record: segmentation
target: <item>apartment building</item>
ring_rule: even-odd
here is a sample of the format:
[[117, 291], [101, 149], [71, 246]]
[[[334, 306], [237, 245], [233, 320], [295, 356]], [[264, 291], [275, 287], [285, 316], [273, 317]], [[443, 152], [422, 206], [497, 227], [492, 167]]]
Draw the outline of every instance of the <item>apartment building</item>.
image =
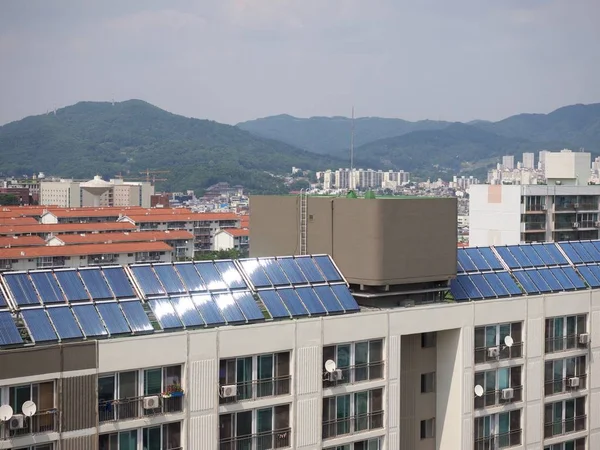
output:
[[53, 235], [60, 234], [102, 233], [107, 232], [119, 232], [132, 231], [136, 230], [135, 225], [125, 222], [106, 222], [104, 223], [77, 223], [55, 224], [36, 224], [14, 225], [4, 225], [0, 224], [0, 236], [39, 236], [45, 239]]

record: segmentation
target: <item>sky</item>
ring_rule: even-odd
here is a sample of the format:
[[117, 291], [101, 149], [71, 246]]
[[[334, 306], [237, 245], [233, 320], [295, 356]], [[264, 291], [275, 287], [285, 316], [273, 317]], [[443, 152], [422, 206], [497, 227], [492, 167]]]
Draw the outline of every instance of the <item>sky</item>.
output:
[[284, 113], [299, 117], [349, 115], [354, 104], [357, 116], [372, 116], [459, 121], [479, 119], [496, 120], [522, 112], [546, 113], [568, 104], [600, 102], [600, 0], [125, 0], [82, 1], [78, 0], [1, 0], [0, 5], [0, 124], [86, 100], [99, 101], [142, 99], [174, 113], [232, 124], [251, 119]]

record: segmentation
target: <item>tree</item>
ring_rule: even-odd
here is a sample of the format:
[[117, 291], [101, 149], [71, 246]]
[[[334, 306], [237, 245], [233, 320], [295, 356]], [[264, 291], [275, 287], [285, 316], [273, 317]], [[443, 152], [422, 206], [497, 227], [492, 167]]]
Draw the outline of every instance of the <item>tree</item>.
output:
[[194, 257], [194, 260], [198, 261], [205, 260], [234, 259], [238, 259], [242, 257], [242, 254], [240, 250], [232, 248], [233, 249], [211, 251], [205, 252], [197, 252]]
[[11, 206], [18, 205], [20, 204], [19, 199], [16, 195], [10, 194], [0, 194], [0, 205], [5, 206]]

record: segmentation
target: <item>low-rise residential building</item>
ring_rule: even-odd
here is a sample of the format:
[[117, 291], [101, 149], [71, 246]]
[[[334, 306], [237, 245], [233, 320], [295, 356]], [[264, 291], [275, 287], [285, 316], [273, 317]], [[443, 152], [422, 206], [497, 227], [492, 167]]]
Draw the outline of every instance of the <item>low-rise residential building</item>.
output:
[[0, 248], [24, 247], [39, 246], [45, 246], [46, 242], [43, 238], [35, 235], [31, 236], [0, 236]]
[[96, 233], [122, 231], [132, 231], [136, 229], [135, 225], [125, 222], [106, 222], [102, 223], [77, 223], [55, 224], [37, 224], [13, 226], [0, 224], [0, 236], [28, 236], [37, 235], [45, 239], [52, 235], [62, 234]]
[[227, 229], [222, 229], [216, 232], [214, 238], [214, 250], [228, 250], [233, 249], [238, 250], [241, 254], [245, 256], [249, 254], [249, 229], [239, 228], [225, 228]]

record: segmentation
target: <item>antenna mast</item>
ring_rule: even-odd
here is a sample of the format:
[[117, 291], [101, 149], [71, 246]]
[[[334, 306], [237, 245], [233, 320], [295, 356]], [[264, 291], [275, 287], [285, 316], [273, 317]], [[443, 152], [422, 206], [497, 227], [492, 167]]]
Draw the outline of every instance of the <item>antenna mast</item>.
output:
[[354, 175], [353, 171], [354, 167], [353, 161], [354, 155], [354, 125], [355, 127], [354, 120], [354, 106], [352, 106], [351, 126], [351, 130], [350, 153], [350, 177], [349, 188], [352, 189], [354, 188], [354, 181], [353, 177]]

